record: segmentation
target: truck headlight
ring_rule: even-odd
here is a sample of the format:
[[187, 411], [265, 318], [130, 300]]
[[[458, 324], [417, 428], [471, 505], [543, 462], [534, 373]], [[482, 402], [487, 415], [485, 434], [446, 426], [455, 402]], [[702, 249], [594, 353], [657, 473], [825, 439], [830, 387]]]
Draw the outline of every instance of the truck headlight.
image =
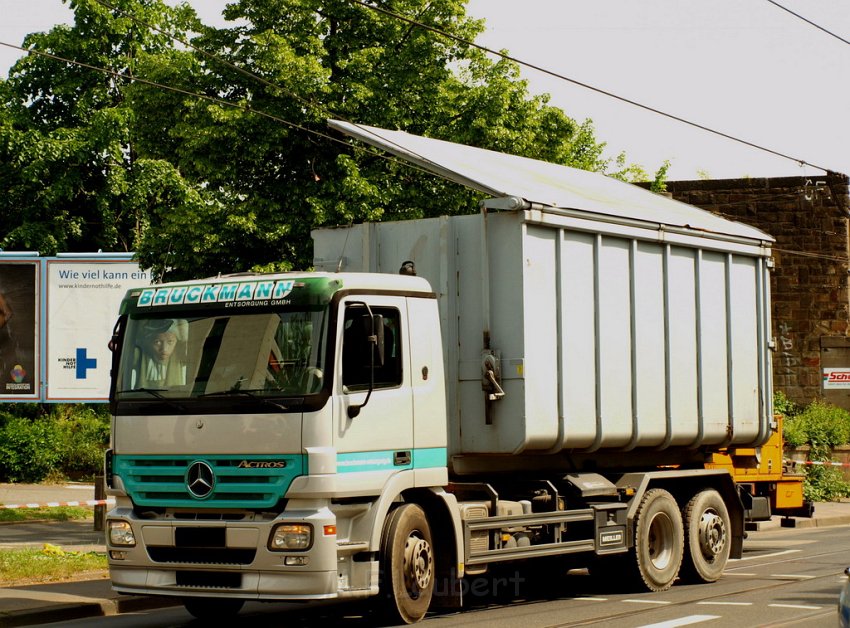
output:
[[126, 546], [131, 547], [136, 545], [135, 537], [129, 523], [125, 521], [108, 520], [108, 534], [111, 545], [120, 546]]
[[305, 524], [278, 524], [272, 531], [269, 541], [268, 548], [273, 551], [291, 551], [306, 550], [310, 548], [312, 544], [312, 526]]

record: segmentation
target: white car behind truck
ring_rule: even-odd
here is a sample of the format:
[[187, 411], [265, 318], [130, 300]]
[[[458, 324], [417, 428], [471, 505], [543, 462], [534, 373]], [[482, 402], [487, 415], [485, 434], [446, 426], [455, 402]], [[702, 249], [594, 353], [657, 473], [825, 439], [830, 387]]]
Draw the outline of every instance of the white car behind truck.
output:
[[[489, 195], [475, 214], [314, 231], [314, 272], [226, 276], [129, 291], [113, 336], [112, 443], [107, 458], [108, 491], [117, 501], [106, 522], [112, 587], [123, 593], [179, 596], [198, 618], [237, 612], [245, 601], [374, 599], [391, 621], [416, 622], [432, 607], [462, 603], [462, 578], [517, 560], [533, 567], [584, 566], [659, 592], [676, 581], [709, 582], [719, 579], [729, 556], [741, 556], [745, 521], [800, 504], [776, 501], [776, 486], [800, 488], [798, 479], [758, 475], [738, 479], [734, 464], [758, 470], [764, 446], [779, 437], [771, 406], [769, 274], [772, 238], [762, 232], [593, 173], [370, 127], [332, 123], [335, 128]], [[180, 381], [141, 386], [143, 345], [151, 329], [175, 329]]]

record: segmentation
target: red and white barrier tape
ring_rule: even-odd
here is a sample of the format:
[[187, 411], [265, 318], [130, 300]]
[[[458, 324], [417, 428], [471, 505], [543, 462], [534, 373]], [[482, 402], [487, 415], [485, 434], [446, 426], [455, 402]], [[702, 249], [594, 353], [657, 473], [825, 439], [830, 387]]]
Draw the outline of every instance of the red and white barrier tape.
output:
[[833, 466], [850, 467], [850, 463], [845, 463], [830, 461], [801, 461], [787, 460], [784, 462], [794, 465], [814, 465]]
[[51, 507], [93, 506], [104, 505], [114, 505], [115, 499], [104, 499], [102, 500], [90, 500], [80, 501], [58, 502], [37, 503], [17, 504], [0, 504], [0, 509], [46, 508]]

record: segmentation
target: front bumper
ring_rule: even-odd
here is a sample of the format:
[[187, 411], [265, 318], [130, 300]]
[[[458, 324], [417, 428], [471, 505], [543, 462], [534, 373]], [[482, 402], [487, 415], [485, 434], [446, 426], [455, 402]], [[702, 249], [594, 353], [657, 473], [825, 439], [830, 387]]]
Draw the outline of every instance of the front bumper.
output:
[[248, 570], [240, 572], [240, 585], [228, 588], [178, 585], [178, 572], [185, 573], [185, 568], [150, 568], [123, 566], [110, 562], [110, 575], [113, 587], [118, 593], [191, 597], [207, 597], [211, 596], [273, 601], [296, 600], [320, 600], [337, 598], [337, 571], [301, 571], [297, 573], [274, 573]]
[[[337, 538], [335, 534], [324, 535], [325, 526], [335, 526], [335, 515], [326, 508], [310, 512], [286, 512], [272, 520], [177, 520], [171, 515], [151, 519], [137, 517], [130, 508], [117, 508], [109, 513], [108, 519], [129, 522], [136, 540], [134, 547], [116, 546], [107, 537], [107, 552], [113, 588], [120, 593], [179, 596], [215, 596], [262, 600], [319, 600], [339, 597], [340, 581], [337, 566]], [[268, 540], [274, 526], [281, 522], [310, 524], [313, 529], [313, 542], [309, 549], [302, 551], [272, 551], [268, 549]], [[285, 564], [288, 558], [296, 557], [305, 564]]]

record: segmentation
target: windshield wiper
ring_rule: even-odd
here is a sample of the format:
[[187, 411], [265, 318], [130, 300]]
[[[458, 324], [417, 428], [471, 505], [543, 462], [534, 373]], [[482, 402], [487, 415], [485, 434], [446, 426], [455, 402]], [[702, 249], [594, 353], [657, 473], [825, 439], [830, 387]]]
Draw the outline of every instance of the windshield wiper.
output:
[[175, 401], [161, 394], [161, 393], [169, 390], [165, 388], [155, 388], [139, 387], [137, 388], [127, 389], [119, 391], [115, 394], [120, 394], [140, 392], [146, 393], [174, 408], [180, 411], [185, 411], [184, 407]]
[[167, 398], [159, 393], [169, 390], [168, 389], [162, 388], [154, 389], [156, 388], [137, 387], [139, 388], [126, 389], [117, 392], [117, 394], [121, 394], [135, 392], [143, 392], [148, 393], [157, 398], [165, 400]]
[[272, 400], [265, 396], [256, 394], [257, 392], [267, 392], [261, 389], [248, 390], [250, 389], [234, 389], [232, 390], [224, 390], [198, 395], [202, 398], [213, 397], [247, 397], [283, 411], [289, 411], [289, 407]]

